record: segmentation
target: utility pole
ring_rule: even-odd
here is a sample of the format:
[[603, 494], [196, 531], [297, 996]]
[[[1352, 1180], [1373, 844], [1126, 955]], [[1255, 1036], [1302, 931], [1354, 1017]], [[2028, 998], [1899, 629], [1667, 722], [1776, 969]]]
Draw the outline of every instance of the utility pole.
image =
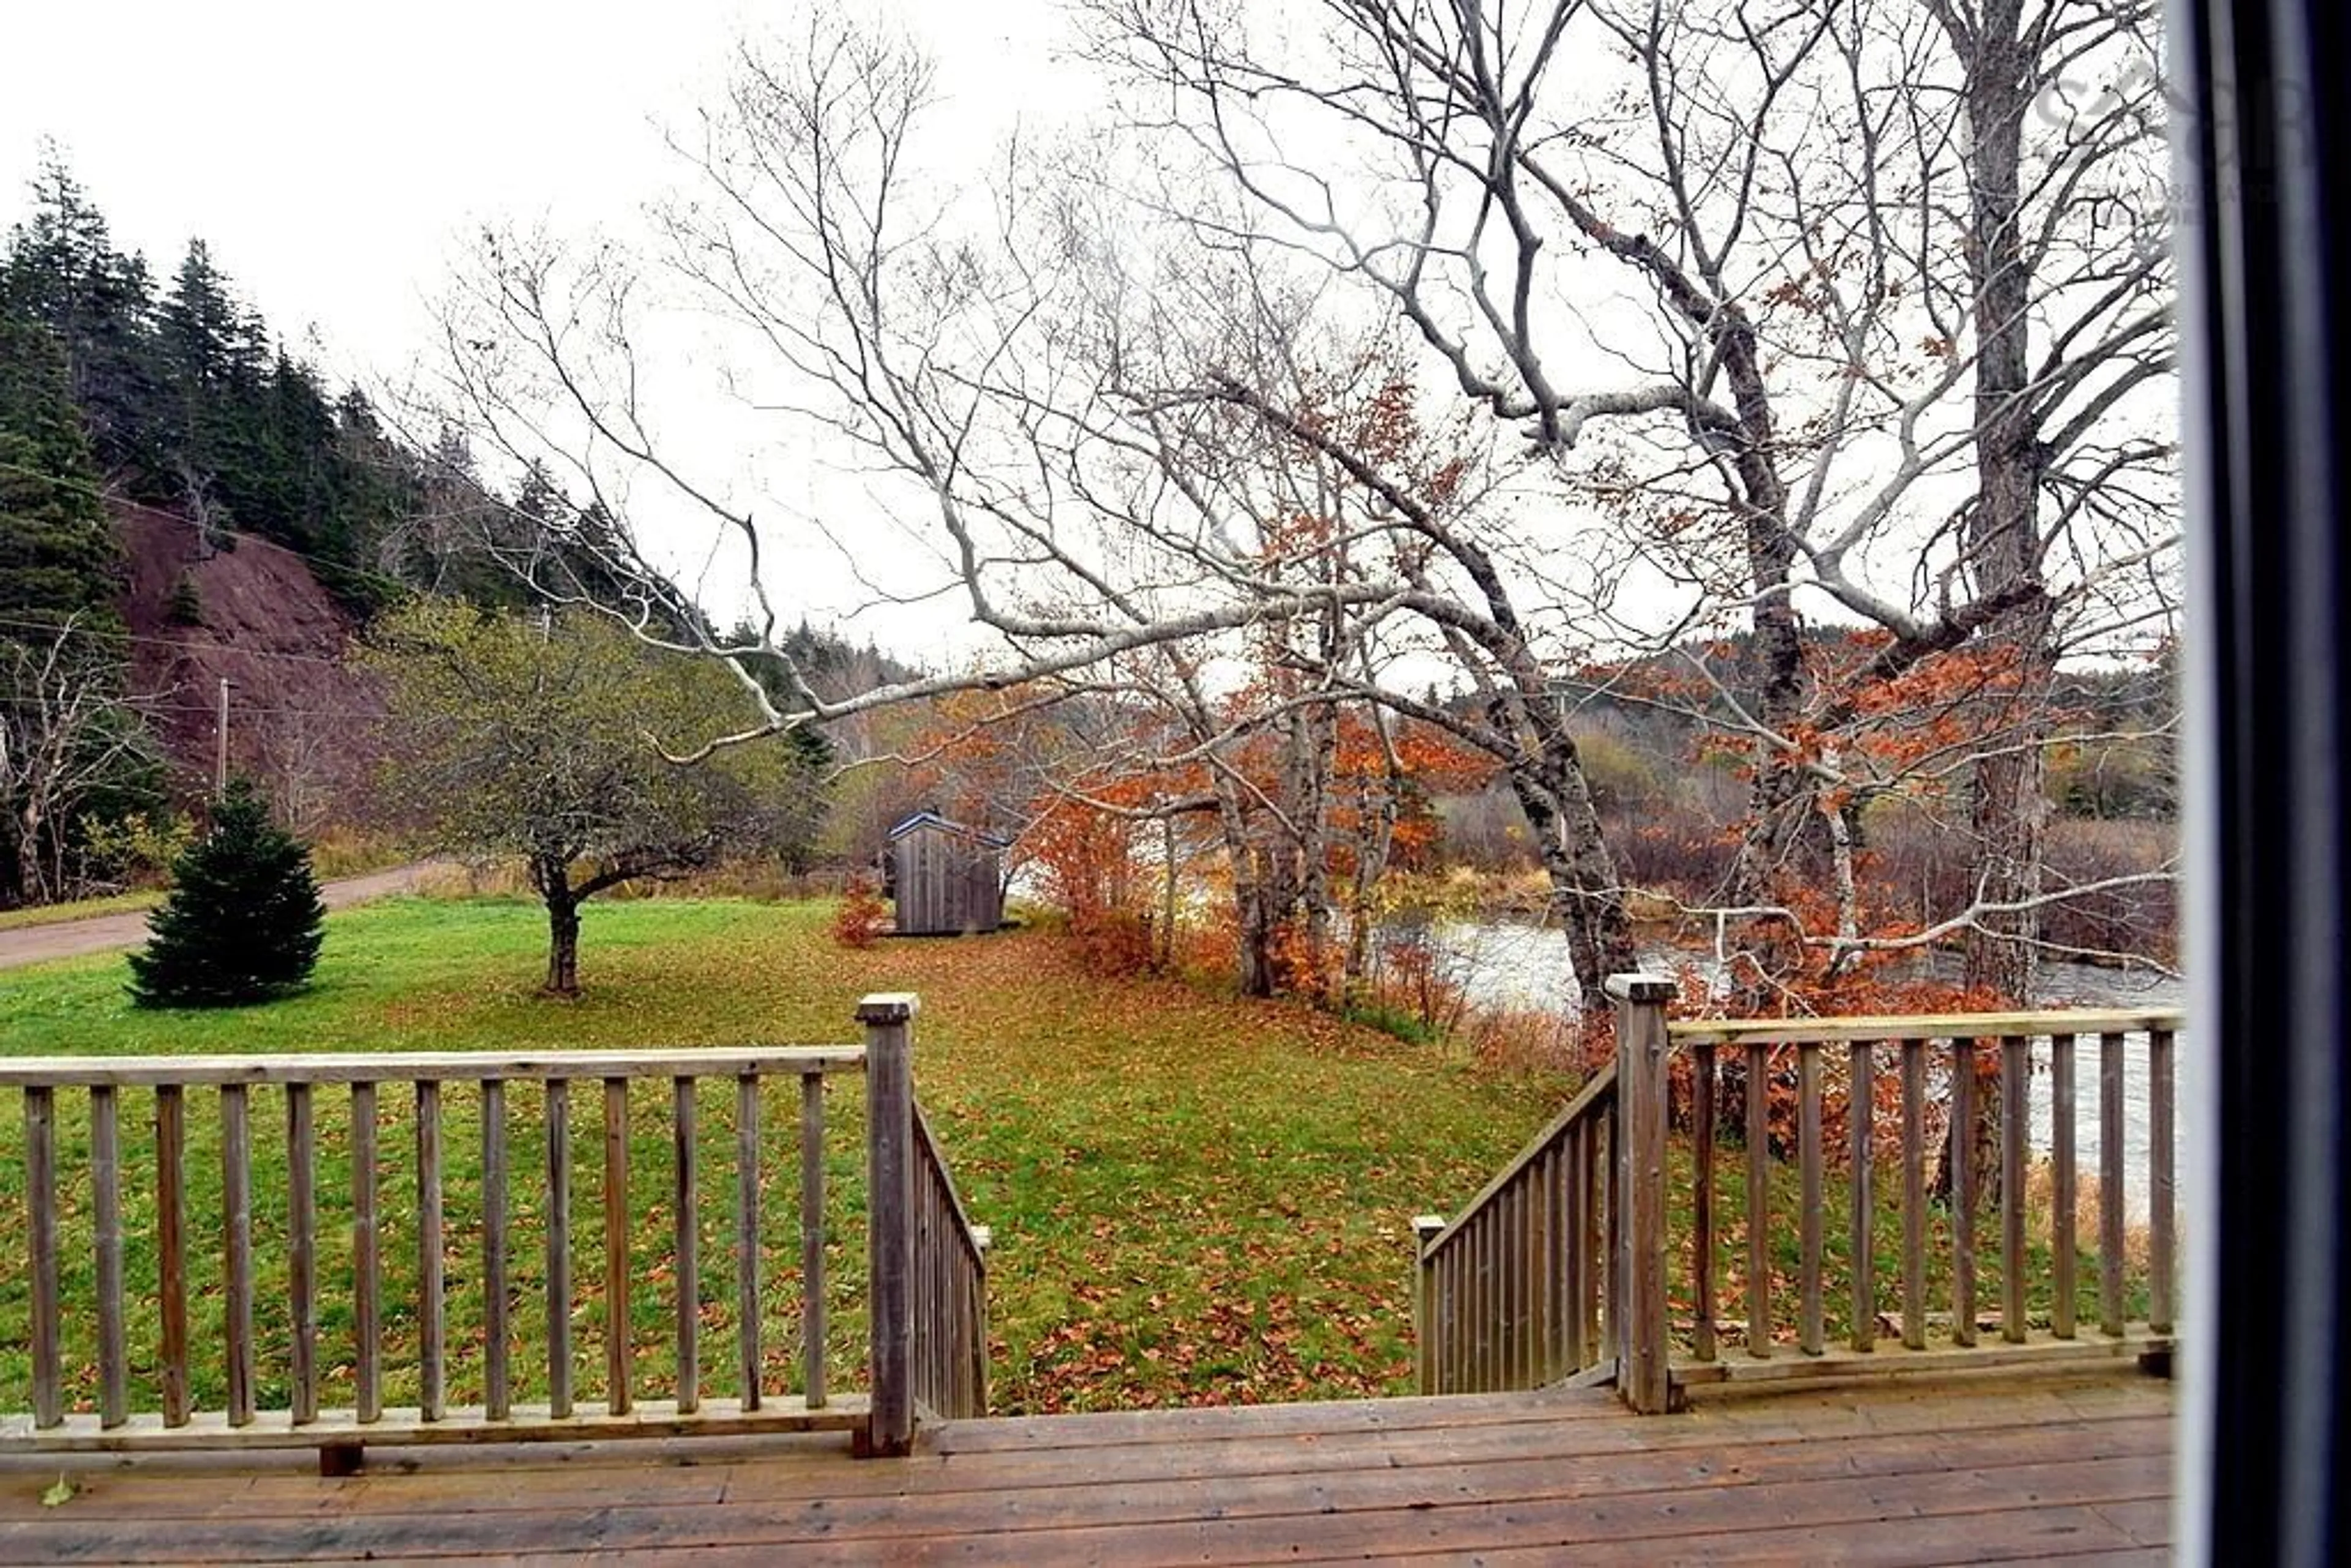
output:
[[225, 799], [228, 777], [228, 736], [230, 681], [225, 676], [218, 681], [218, 712], [216, 725], [215, 796]]

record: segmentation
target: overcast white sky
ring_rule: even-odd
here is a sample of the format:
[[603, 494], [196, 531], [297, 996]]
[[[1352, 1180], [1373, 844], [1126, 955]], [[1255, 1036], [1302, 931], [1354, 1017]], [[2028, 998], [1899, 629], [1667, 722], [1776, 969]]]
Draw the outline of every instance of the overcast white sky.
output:
[[[167, 278], [188, 238], [196, 235], [279, 330], [298, 340], [314, 324], [323, 336], [322, 366], [337, 376], [392, 372], [425, 340], [422, 298], [437, 287], [454, 249], [483, 217], [549, 213], [566, 225], [632, 207], [669, 174], [656, 124], [678, 120], [719, 78], [730, 43], [744, 27], [789, 29], [803, 7], [741, 0], [402, 0], [395, 5], [345, 5], [309, 0], [9, 0], [0, 47], [0, 215], [19, 216], [42, 137], [54, 137], [111, 223], [120, 248], [143, 250], [160, 278]], [[1045, 57], [1060, 16], [1045, 0], [903, 0], [893, 6], [940, 57], [943, 91], [991, 141], [1009, 105], [1050, 103], [1057, 72]]]

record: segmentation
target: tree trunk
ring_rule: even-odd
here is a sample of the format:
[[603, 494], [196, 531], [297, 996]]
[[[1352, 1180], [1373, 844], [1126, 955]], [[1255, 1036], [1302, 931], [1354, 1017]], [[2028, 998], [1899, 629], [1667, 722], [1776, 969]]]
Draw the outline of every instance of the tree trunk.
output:
[[1292, 766], [1281, 804], [1290, 824], [1289, 857], [1295, 869], [1290, 883], [1294, 891], [1292, 908], [1287, 912], [1303, 950], [1292, 953], [1293, 968], [1302, 968], [1287, 978], [1318, 1003], [1328, 1003], [1327, 958], [1332, 940], [1329, 866], [1330, 812], [1329, 786], [1337, 749], [1337, 711], [1334, 706], [1322, 705], [1296, 710], [1290, 721]]
[[[1761, 463], [1742, 465], [1750, 494], [1766, 497], [1771, 509], [1757, 505], [1748, 536], [1749, 566], [1757, 596], [1740, 678], [1751, 713], [1776, 736], [1790, 735], [1802, 710], [1802, 633], [1788, 591], [1794, 552], [1775, 509], [1785, 503], [1776, 473]], [[1730, 876], [1729, 901], [1734, 907], [1786, 907], [1790, 880], [1805, 873], [1795, 862], [1800, 841], [1814, 810], [1815, 781], [1800, 758], [1759, 737], [1748, 814]], [[1752, 1016], [1776, 1011], [1778, 984], [1802, 975], [1806, 955], [1786, 921], [1750, 917], [1739, 923], [1727, 981], [1729, 1011]], [[1743, 1064], [1732, 1070], [1734, 1093], [1721, 1099], [1726, 1110], [1743, 1093]]]
[[547, 908], [549, 930], [549, 946], [545, 994], [567, 998], [578, 996], [577, 953], [580, 926], [579, 902], [569, 880], [569, 863], [559, 858], [534, 857], [529, 867], [532, 880]]
[[[1952, 45], [1965, 64], [1972, 144], [1970, 261], [1978, 358], [1974, 400], [1978, 488], [1964, 530], [1968, 561], [1978, 594], [1988, 597], [2040, 587], [2042, 560], [2037, 503], [2048, 455], [2040, 439], [2031, 360], [2031, 278], [2022, 247], [2022, 137], [2040, 61], [2031, 57], [2018, 0], [1994, 0]], [[2036, 591], [1987, 628], [1987, 644], [2008, 654], [2010, 684], [1988, 715], [1989, 747], [1971, 768], [1972, 886], [1987, 904], [2027, 904], [2040, 893], [2045, 818], [2043, 745], [2047, 737], [2046, 699], [2053, 674], [2050, 607]], [[2031, 1005], [2035, 990], [2039, 914], [2028, 907], [1982, 916], [1966, 937], [1964, 983], [2018, 1008]], [[1955, 1161], [1970, 1158], [1985, 1213], [2000, 1204], [2000, 1103], [1997, 1094], [1980, 1094], [1974, 1126], [1951, 1130], [1936, 1186], [1947, 1194]]]
[[1391, 768], [1376, 791], [1366, 780], [1360, 788], [1357, 807], [1357, 840], [1351, 893], [1347, 950], [1343, 973], [1343, 999], [1351, 1006], [1361, 1000], [1368, 987], [1376, 906], [1375, 894], [1393, 850], [1402, 779]]
[[[19, 854], [26, 902], [40, 905], [63, 899], [63, 834], [52, 831], [48, 789], [37, 785], [29, 789], [19, 811]], [[54, 862], [44, 850], [54, 851]]]
[[567, 901], [549, 903], [550, 942], [546, 992], [561, 997], [578, 996], [577, 947], [580, 923], [577, 904]]
[[1545, 735], [1527, 760], [1507, 773], [1552, 885], [1552, 910], [1567, 935], [1573, 974], [1587, 1007], [1596, 1006], [1606, 976], [1636, 968], [1637, 959], [1621, 885], [1573, 741], [1562, 731]]
[[1164, 887], [1159, 966], [1163, 971], [1173, 972], [1175, 931], [1178, 913], [1177, 841], [1174, 816], [1163, 816]]

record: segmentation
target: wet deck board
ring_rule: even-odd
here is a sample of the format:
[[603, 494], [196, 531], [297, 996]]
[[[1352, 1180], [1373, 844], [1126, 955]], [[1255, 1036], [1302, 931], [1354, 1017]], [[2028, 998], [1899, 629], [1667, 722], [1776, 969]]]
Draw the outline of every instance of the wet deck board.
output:
[[823, 1437], [454, 1451], [375, 1451], [360, 1477], [327, 1480], [298, 1469], [299, 1456], [71, 1460], [78, 1495], [55, 1509], [39, 1503], [60, 1464], [12, 1458], [0, 1470], [0, 1562], [685, 1561], [699, 1563], [1231, 1563], [1426, 1555], [1509, 1562], [2160, 1560], [2168, 1543], [2172, 1398], [2168, 1384], [2121, 1373], [2054, 1378], [1954, 1379], [1895, 1387], [1719, 1396], [1676, 1417], [1635, 1418], [1603, 1392], [970, 1421], [934, 1427], [912, 1459], [858, 1461]]

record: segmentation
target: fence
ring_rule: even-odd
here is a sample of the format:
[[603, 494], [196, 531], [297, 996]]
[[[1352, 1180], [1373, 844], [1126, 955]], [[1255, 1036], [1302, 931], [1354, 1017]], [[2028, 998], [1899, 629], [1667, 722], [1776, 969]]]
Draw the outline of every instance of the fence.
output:
[[[938, 1211], [923, 1196], [953, 1185], [926, 1132], [917, 1151], [910, 1054], [914, 997], [867, 998], [865, 1045], [618, 1051], [374, 1053], [0, 1060], [0, 1087], [21, 1091], [25, 1130], [25, 1309], [31, 1410], [0, 1416], [0, 1449], [129, 1449], [157, 1447], [317, 1447], [329, 1469], [348, 1466], [361, 1445], [850, 1428], [866, 1451], [902, 1453], [912, 1440], [918, 1392], [938, 1415], [970, 1414], [985, 1406], [981, 1248], [958, 1203]], [[827, 1277], [826, 1082], [831, 1076], [865, 1074], [871, 1396], [836, 1396], [829, 1387], [826, 1310], [843, 1287]], [[731, 1211], [734, 1363], [723, 1396], [706, 1390], [702, 1260], [705, 1099], [722, 1104], [732, 1086]], [[774, 1280], [762, 1256], [766, 1085], [797, 1085], [799, 1254], [796, 1278]], [[574, 1227], [575, 1090], [601, 1088], [600, 1250]], [[648, 1084], [666, 1088], [669, 1158], [656, 1196], [631, 1177], [647, 1143], [631, 1122]], [[772, 1295], [797, 1285], [799, 1392], [788, 1394], [764, 1353]], [[574, 1320], [582, 1306], [601, 1305], [603, 1366], [596, 1398], [575, 1388]], [[543, 1367], [515, 1365], [527, 1303], [518, 1263], [536, 1239]], [[125, 1097], [152, 1098], [152, 1135], [138, 1152], [145, 1183], [126, 1182]], [[272, 1100], [284, 1117], [256, 1195], [256, 1114]], [[89, 1270], [68, 1270], [62, 1237], [87, 1191]], [[480, 1404], [449, 1401], [453, 1336], [462, 1343]], [[477, 1159], [452, 1161], [446, 1134], [454, 1111], [478, 1132]], [[536, 1180], [517, 1173], [517, 1127], [545, 1155]], [[320, 1224], [321, 1172], [337, 1180], [338, 1238]], [[414, 1251], [388, 1283], [386, 1239], [405, 1231]], [[87, 1102], [87, 1140], [59, 1137], [72, 1099]], [[217, 1186], [191, 1156], [192, 1132], [217, 1149]], [[386, 1120], [406, 1124], [411, 1158], [387, 1158]], [[218, 1243], [218, 1270], [191, 1268], [200, 1232]], [[256, 1333], [256, 1295], [283, 1282], [269, 1302], [270, 1335]], [[656, 1379], [638, 1371], [655, 1343], [667, 1346], [668, 1368]], [[904, 1288], [931, 1277], [955, 1281], [952, 1298]], [[958, 1369], [944, 1383], [915, 1364], [916, 1352]], [[666, 1208], [667, 1237], [640, 1234], [638, 1222]], [[460, 1296], [476, 1311], [453, 1333], [448, 1308]], [[575, 1293], [574, 1260], [584, 1250], [593, 1276]], [[415, 1403], [388, 1406], [385, 1388], [396, 1380]], [[68, 1326], [82, 1330], [87, 1354], [68, 1355]], [[337, 1134], [322, 1152], [322, 1101]]]
[[[1635, 1409], [1664, 1411], [1686, 1386], [1713, 1381], [1844, 1375], [2169, 1353], [2176, 1334], [2175, 1009], [2074, 1011], [1835, 1019], [1667, 1021], [1671, 982], [1627, 975], [1608, 983], [1619, 1019], [1617, 1060], [1452, 1223], [1421, 1222], [1421, 1387], [1432, 1393], [1531, 1387], [1586, 1370], [1611, 1377]], [[2097, 1055], [2097, 1166], [2086, 1189], [2080, 1163], [2078, 1060], [2085, 1039]], [[2144, 1040], [2147, 1137], [2135, 1165], [2126, 1128], [2129, 1045]], [[2044, 1169], [2028, 1149], [2030, 1085], [2037, 1071], [2049, 1076], [2050, 1143]], [[2084, 1252], [2076, 1213], [2095, 1192], [2095, 1331], [2083, 1333]], [[1953, 1130], [1941, 1181], [1928, 1179], [1933, 1111]], [[2145, 1194], [2146, 1258], [2135, 1263], [2126, 1218], [2132, 1193]], [[1740, 1315], [1725, 1319], [1722, 1283], [1737, 1270]], [[1604, 1179], [1592, 1169], [1593, 1145], [1605, 1147]], [[1604, 1280], [1591, 1261], [1595, 1244], [1610, 1260]]]

